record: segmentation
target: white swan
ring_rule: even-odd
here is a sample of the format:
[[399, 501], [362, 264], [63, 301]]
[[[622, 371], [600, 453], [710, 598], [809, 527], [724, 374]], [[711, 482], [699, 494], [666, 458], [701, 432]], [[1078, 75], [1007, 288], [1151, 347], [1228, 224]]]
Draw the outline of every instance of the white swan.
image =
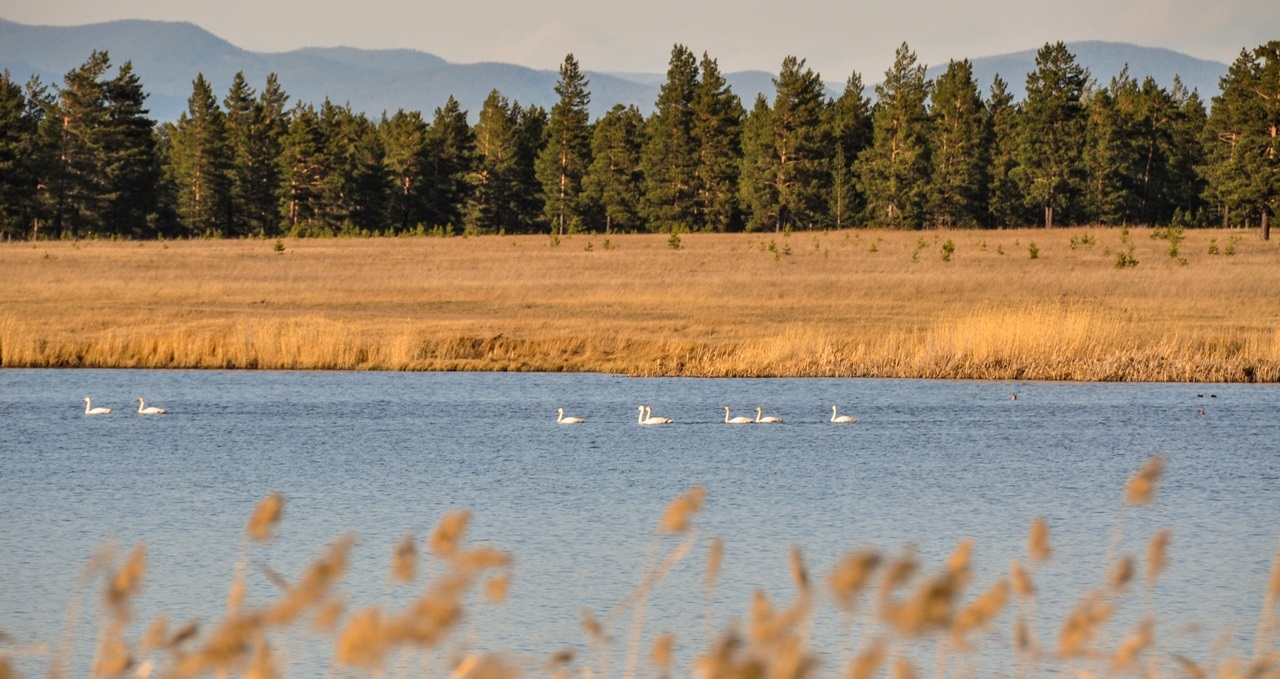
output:
[[558, 417], [556, 421], [557, 424], [577, 424], [584, 423], [585, 419], [574, 417], [564, 417], [564, 408], [557, 408]]
[[757, 414], [755, 422], [758, 423], [783, 423], [783, 419], [779, 417], [769, 416], [761, 417], [762, 410], [761, 406], [755, 409]]
[[638, 424], [643, 426], [669, 424], [673, 422], [672, 418], [662, 417], [656, 417], [652, 416], [652, 408], [641, 404], [638, 408], [640, 412], [638, 416]]
[[832, 417], [829, 422], [836, 423], [850, 423], [859, 421], [856, 417], [845, 415], [837, 415], [837, 406], [833, 405], [832, 408]]
[[85, 415], [100, 415], [112, 413], [112, 408], [101, 407], [93, 408], [89, 397], [84, 397], [84, 401], [86, 405], [85, 410]]
[[136, 399], [139, 403], [139, 408], [137, 412], [140, 414], [151, 415], [163, 414], [167, 412], [165, 409], [157, 407], [146, 407], [143, 398]]
[[748, 417], [742, 416], [730, 418], [730, 410], [729, 406], [723, 406], [725, 413], [725, 424], [745, 424], [754, 423], [754, 420]]

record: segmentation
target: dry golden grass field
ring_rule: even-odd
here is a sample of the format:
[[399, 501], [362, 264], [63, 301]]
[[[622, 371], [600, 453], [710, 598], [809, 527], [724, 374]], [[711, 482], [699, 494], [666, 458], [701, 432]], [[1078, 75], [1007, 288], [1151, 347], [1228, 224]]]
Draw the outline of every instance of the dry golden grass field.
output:
[[[0, 367], [55, 367], [591, 371], [645, 375], [720, 376], [858, 376], [1006, 379], [1183, 381], [1280, 381], [1280, 247], [1246, 230], [1192, 230], [1171, 257], [1169, 240], [1153, 238], [1151, 229], [1098, 228], [901, 232], [876, 230], [746, 234], [683, 234], [676, 250], [665, 235], [574, 235], [554, 244], [545, 236], [285, 240], [279, 253], [271, 240], [7, 243], [0, 245]], [[1119, 254], [1131, 254], [1137, 266], [1117, 268]], [[944, 260], [948, 240], [955, 250]]]

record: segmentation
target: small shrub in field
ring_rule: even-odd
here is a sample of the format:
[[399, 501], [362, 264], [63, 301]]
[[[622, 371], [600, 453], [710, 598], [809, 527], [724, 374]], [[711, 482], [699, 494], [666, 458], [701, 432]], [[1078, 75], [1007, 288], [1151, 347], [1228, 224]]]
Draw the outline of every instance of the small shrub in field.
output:
[[1029, 245], [1028, 250], [1029, 254], [1029, 258], [1033, 260], [1038, 258], [1039, 254], [1039, 250], [1034, 241], [1029, 241]]
[[593, 251], [593, 243], [590, 241], [588, 241], [584, 249], [585, 251], [589, 252]]
[[942, 261], [949, 262], [955, 249], [955, 246], [952, 240], [948, 238], [942, 245], [940, 249]]
[[678, 250], [682, 249], [682, 244], [681, 239], [678, 233], [672, 232], [667, 242], [668, 247], [674, 250]]
[[784, 256], [789, 256], [793, 253], [789, 243], [784, 243], [781, 253]]
[[1228, 243], [1223, 252], [1226, 256], [1233, 256], [1236, 251], [1236, 246], [1240, 241], [1240, 236], [1233, 235], [1228, 238]]
[[1004, 253], [1002, 245], [997, 245], [996, 252], [999, 255], [1004, 255]]
[[607, 251], [615, 249], [617, 246], [611, 243], [610, 239], [605, 239], [602, 244], [602, 248]]
[[277, 239], [273, 246], [273, 251], [277, 253], [282, 255], [285, 251], [286, 247], [282, 239]]
[[1116, 253], [1116, 259], [1115, 264], [1116, 268], [1130, 268], [1138, 266], [1138, 262], [1133, 254], [1132, 244], [1129, 249], [1125, 251], [1120, 251]]
[[1096, 241], [1093, 235], [1089, 233], [1085, 233], [1078, 237], [1073, 236], [1070, 240], [1070, 247], [1073, 251], [1079, 247], [1091, 248]]
[[549, 242], [550, 247], [558, 247], [561, 243], [559, 235], [554, 233], [550, 235]]
[[873, 253], [878, 252], [878, 248], [876, 242], [872, 241], [874, 242], [871, 242], [868, 248], [868, 252]]
[[1211, 238], [1207, 250], [1207, 254], [1212, 255], [1217, 255], [1221, 254], [1215, 238]]

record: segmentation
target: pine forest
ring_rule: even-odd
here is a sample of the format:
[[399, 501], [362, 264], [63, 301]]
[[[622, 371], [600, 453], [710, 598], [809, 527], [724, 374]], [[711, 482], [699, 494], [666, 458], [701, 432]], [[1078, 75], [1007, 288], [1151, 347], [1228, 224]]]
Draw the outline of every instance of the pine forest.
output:
[[715, 59], [676, 44], [652, 115], [620, 104], [596, 120], [589, 119], [590, 82], [572, 54], [564, 58], [551, 110], [522, 105], [494, 90], [478, 112], [464, 111], [453, 98], [432, 113], [398, 110], [374, 119], [335, 103], [294, 103], [275, 75], [255, 84], [238, 75], [227, 93], [215, 92], [202, 74], [195, 78], [186, 111], [173, 123], [149, 119], [146, 90], [128, 62], [115, 67], [106, 52], [95, 51], [57, 85], [0, 74], [0, 240], [104, 238], [212, 238], [478, 234], [784, 231], [872, 226], [898, 229], [1044, 227], [1086, 224], [1255, 227], [1266, 237], [1280, 198], [1280, 40], [1240, 53], [1210, 100], [1174, 81], [1169, 89], [1122, 71], [1107, 82], [1097, 82], [1061, 42], [1040, 48], [1020, 101], [1000, 77], [982, 93], [968, 61], [954, 62], [934, 81], [905, 42], [870, 97], [861, 74], [851, 73], [836, 98], [804, 59], [787, 56], [774, 80], [775, 96], [742, 102], [727, 84]]

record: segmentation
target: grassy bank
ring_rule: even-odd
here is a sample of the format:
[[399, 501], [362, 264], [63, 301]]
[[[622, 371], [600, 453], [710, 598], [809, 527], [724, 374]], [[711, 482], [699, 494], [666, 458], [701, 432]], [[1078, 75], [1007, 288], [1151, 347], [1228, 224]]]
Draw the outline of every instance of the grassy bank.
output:
[[[1008, 379], [1280, 382], [1280, 248], [1243, 231], [1188, 231], [1171, 257], [1169, 240], [1152, 238], [1151, 230], [1091, 229], [895, 232], [877, 230], [783, 234], [684, 234], [676, 250], [665, 235], [572, 236], [555, 245], [546, 237], [287, 240], [279, 253], [272, 241], [80, 242], [0, 244], [0, 367], [41, 367], [593, 371], [644, 375], [739, 376], [857, 376]], [[1122, 256], [1138, 265], [1118, 268]]]

